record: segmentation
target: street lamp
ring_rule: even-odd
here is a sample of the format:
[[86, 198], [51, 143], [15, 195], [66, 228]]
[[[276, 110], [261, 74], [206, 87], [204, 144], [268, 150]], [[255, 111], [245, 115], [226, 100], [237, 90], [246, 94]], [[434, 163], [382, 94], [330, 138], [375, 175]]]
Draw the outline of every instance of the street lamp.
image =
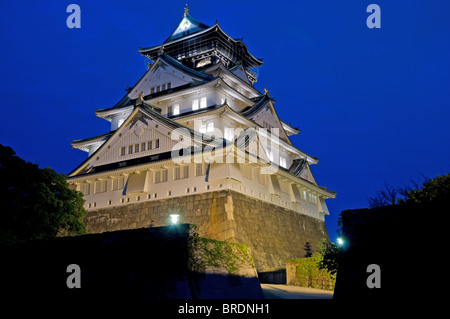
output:
[[171, 224], [175, 225], [176, 223], [177, 225], [178, 221], [179, 215], [177, 214], [171, 214], [170, 216], [170, 220]]

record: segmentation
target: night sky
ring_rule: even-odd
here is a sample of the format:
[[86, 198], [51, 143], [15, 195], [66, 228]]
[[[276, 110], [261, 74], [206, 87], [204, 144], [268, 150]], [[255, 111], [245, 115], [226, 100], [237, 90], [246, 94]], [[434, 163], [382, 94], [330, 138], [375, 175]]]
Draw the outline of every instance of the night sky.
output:
[[[189, 1], [190, 14], [200, 22], [211, 25], [217, 20], [225, 31], [234, 38], [243, 38], [249, 49], [255, 56], [264, 60], [256, 86], [261, 92], [265, 86], [276, 101], [276, 109], [281, 119], [301, 129], [299, 135], [291, 138], [296, 147], [321, 160], [311, 167], [318, 183], [337, 192], [337, 198], [327, 201], [331, 215], [325, 218], [331, 239], [335, 242], [337, 218], [342, 209], [367, 207], [367, 199], [387, 182], [396, 186], [405, 186], [411, 178], [432, 177], [450, 172], [450, 1], [380, 1], [236, 1], [223, 1]], [[73, 0], [69, 1], [2, 1], [0, 16], [0, 35], [1, 107], [0, 144], [11, 146], [22, 159], [68, 174], [87, 157], [87, 153], [71, 148], [71, 140], [86, 138], [110, 131], [110, 123], [95, 116], [95, 109], [112, 107], [125, 93], [124, 89], [135, 84], [146, 71], [145, 58], [138, 53], [138, 48], [159, 45], [173, 32], [182, 18], [186, 1], [90, 1]], [[81, 29], [70, 29], [66, 26], [67, 6], [76, 2], [81, 8]], [[366, 8], [371, 2], [381, 6], [381, 29], [368, 29]]]

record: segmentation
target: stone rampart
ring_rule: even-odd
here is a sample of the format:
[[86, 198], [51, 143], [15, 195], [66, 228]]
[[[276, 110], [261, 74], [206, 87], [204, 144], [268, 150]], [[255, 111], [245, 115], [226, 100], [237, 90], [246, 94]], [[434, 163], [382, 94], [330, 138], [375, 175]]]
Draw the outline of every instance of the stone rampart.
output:
[[179, 214], [181, 223], [189, 223], [198, 225], [199, 236], [223, 241], [250, 245], [258, 272], [273, 271], [285, 268], [285, 264], [288, 259], [305, 257], [309, 253], [314, 252], [322, 238], [329, 239], [324, 221], [275, 205], [252, 198], [230, 190], [223, 191], [212, 192], [130, 204], [95, 210], [91, 210], [85, 218], [89, 233], [92, 233], [146, 227], [151, 224], [158, 226], [169, 225], [170, 214]]

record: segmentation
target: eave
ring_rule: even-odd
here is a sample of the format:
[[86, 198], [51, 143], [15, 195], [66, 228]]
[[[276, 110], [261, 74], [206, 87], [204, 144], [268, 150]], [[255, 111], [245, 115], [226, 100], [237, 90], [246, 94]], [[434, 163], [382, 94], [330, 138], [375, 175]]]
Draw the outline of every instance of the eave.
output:
[[240, 39], [235, 39], [229, 36], [220, 26], [217, 21], [214, 25], [205, 30], [201, 31], [182, 37], [170, 42], [155, 46], [146, 48], [139, 48], [138, 50], [141, 54], [150, 58], [150, 55], [154, 55], [162, 48], [171, 46], [190, 39], [196, 37], [212, 32], [218, 32], [222, 34], [222, 36], [236, 44], [238, 43], [242, 45], [249, 57], [253, 62], [253, 66], [260, 66], [263, 64], [263, 60], [255, 57], [250, 52], [246, 44]]

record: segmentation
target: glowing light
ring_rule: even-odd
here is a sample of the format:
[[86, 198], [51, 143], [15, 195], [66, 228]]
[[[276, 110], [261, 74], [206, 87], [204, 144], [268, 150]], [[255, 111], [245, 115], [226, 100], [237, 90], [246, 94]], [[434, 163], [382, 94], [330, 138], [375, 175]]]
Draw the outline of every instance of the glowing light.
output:
[[340, 247], [341, 246], [344, 244], [344, 240], [343, 239], [339, 237], [338, 239], [337, 237], [337, 243]]
[[179, 215], [177, 214], [171, 214], [170, 217], [171, 224], [175, 225], [176, 223], [177, 225], [178, 221]]

